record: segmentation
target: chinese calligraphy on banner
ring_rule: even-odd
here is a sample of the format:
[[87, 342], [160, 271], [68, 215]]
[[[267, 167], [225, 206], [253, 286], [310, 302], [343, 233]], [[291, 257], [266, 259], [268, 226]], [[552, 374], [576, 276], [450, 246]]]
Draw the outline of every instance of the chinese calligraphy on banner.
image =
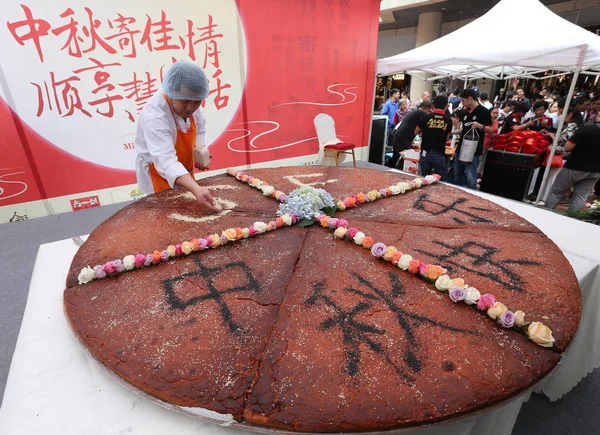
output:
[[176, 59], [194, 62], [206, 70], [210, 87], [209, 98], [201, 105], [207, 120], [207, 142], [212, 147], [213, 169], [264, 162], [303, 162], [302, 156], [315, 156], [319, 148], [312, 120], [321, 111], [334, 116], [339, 136], [360, 146], [368, 144], [372, 83], [374, 75], [379, 1], [331, 0], [324, 2], [309, 0], [221, 0], [120, 2], [113, 0], [91, 0], [82, 5], [64, 0], [7, 0], [3, 2], [3, 21], [0, 25], [0, 97], [0, 125], [7, 137], [0, 139], [0, 151], [13, 159], [0, 167], [0, 209], [9, 204], [64, 196], [90, 192], [134, 183], [135, 139], [137, 117], [150, 97], [161, 90], [162, 76]]
[[[160, 89], [163, 74], [174, 60], [194, 61], [204, 67], [210, 80], [210, 96], [204, 103], [204, 111], [212, 123], [207, 138], [211, 143], [226, 128], [237, 110], [243, 90], [242, 64], [246, 53], [239, 53], [239, 18], [234, 0], [222, 2], [216, 8], [210, 0], [198, 1], [186, 7], [184, 0], [165, 11], [165, 4], [156, 0], [145, 2], [142, 10], [125, 2], [97, 1], [88, 7], [77, 7], [63, 0], [51, 3], [41, 0], [26, 3], [12, 2], [6, 13], [7, 19], [3, 44], [11, 43], [19, 61], [2, 60], [2, 66], [9, 86], [15, 98], [13, 107], [24, 121], [52, 143], [77, 157], [105, 166], [121, 169], [132, 169], [136, 153], [126, 145], [132, 142], [137, 116], [149, 98]], [[95, 131], [104, 131], [112, 134], [89, 134]], [[23, 61], [30, 67], [23, 69]], [[64, 140], [68, 130], [69, 140]]]

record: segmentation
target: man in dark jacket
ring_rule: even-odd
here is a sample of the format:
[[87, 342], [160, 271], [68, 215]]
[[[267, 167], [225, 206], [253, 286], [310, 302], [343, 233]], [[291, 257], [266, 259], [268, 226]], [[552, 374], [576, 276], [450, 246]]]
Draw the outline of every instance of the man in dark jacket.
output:
[[410, 149], [415, 136], [415, 130], [423, 116], [430, 112], [431, 108], [431, 102], [425, 102], [420, 105], [418, 110], [414, 110], [406, 115], [400, 125], [396, 127], [392, 135], [393, 155], [393, 160], [394, 168], [398, 164], [400, 156], [400, 152], [404, 150]]
[[452, 130], [452, 119], [446, 114], [446, 110], [448, 103], [448, 98], [442, 95], [437, 97], [433, 100], [434, 111], [422, 117], [415, 132], [422, 135], [421, 148], [420, 165], [421, 175], [424, 176], [430, 175], [432, 171], [444, 178], [447, 174], [447, 166], [445, 152], [446, 143]]

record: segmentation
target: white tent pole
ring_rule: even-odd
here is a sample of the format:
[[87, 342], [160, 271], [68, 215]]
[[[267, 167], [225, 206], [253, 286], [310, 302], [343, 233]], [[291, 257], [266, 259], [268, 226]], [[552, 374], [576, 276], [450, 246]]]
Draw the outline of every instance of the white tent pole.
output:
[[581, 71], [583, 62], [588, 47], [587, 44], [581, 47], [580, 56], [578, 60], [578, 67], [575, 69], [571, 84], [563, 112], [560, 118], [558, 128], [553, 143], [545, 170], [540, 188], [536, 200], [536, 204], [538, 204], [546, 188], [551, 167], [551, 163], [556, 151], [562, 132], [570, 104], [572, 100], [578, 78]]
[[572, 81], [563, 112], [560, 118], [558, 128], [553, 143], [545, 170], [540, 188], [536, 200], [536, 204], [540, 201], [545, 189], [551, 167], [551, 163], [556, 151], [563, 129], [565, 120], [574, 92], [576, 83], [579, 76], [579, 67], [575, 72], [572, 78]]
[[[573, 76], [569, 90], [569, 94], [565, 103], [565, 107], [558, 123], [558, 129], [554, 138], [554, 142], [550, 151], [550, 156], [548, 156], [548, 162], [546, 165], [546, 169], [544, 172], [544, 178], [542, 178], [542, 183], [536, 199], [536, 204], [540, 202], [548, 181], [548, 177], [550, 173], [550, 168], [552, 165], [552, 159], [556, 152], [556, 148], [562, 134], [562, 130], [565, 123], [565, 119], [575, 92], [575, 86], [579, 77], [579, 72], [581, 71], [581, 67], [577, 67]], [[581, 51], [580, 65], [587, 50], [587, 46], [584, 46]]]

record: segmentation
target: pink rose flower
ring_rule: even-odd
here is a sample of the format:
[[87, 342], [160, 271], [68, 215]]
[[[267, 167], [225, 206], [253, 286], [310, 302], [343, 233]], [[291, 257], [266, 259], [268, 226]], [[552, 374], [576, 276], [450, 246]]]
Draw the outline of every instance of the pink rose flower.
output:
[[175, 245], [176, 249], [176, 254], [177, 256], [181, 256], [183, 254], [182, 250], [182, 246], [181, 244], [177, 244]]
[[424, 276], [426, 274], [427, 266], [424, 262], [420, 261], [419, 262], [419, 273]]
[[113, 261], [110, 261], [103, 266], [104, 271], [108, 274], [112, 274], [116, 272], [116, 269], [112, 262]]
[[258, 234], [258, 232], [254, 227], [252, 224], [249, 228], [250, 235], [253, 236], [257, 234]]
[[480, 298], [477, 304], [478, 309], [483, 310], [481, 311], [486, 310], [490, 308], [496, 303], [496, 299], [494, 295], [490, 294], [485, 294], [480, 297]]
[[141, 253], [137, 253], [135, 257], [135, 266], [138, 267], [138, 268], [143, 266], [146, 260], [146, 255], [145, 255]]
[[355, 235], [358, 233], [358, 229], [352, 227], [348, 229], [348, 236], [352, 239], [354, 239]]
[[348, 224], [349, 224], [347, 220], [341, 219], [339, 219], [337, 223], [337, 227], [342, 227], [347, 228]]
[[211, 247], [211, 246], [213, 242], [211, 236], [205, 236], [204, 239], [206, 241], [207, 245], [205, 246], [210, 247]]

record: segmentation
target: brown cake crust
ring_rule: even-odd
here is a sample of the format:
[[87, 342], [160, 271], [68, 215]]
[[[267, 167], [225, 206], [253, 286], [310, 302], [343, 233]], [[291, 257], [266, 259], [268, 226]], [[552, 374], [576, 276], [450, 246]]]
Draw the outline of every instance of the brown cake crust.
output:
[[[431, 285], [371, 255], [369, 251], [337, 238], [323, 228], [285, 228], [253, 238], [79, 286], [76, 278], [82, 268], [140, 252], [145, 253], [200, 236], [274, 219], [278, 203], [227, 175], [204, 180], [228, 211], [210, 222], [181, 191], [166, 192], [142, 199], [122, 210], [98, 227], [73, 259], [64, 296], [65, 311], [77, 336], [96, 358], [126, 381], [159, 399], [178, 406], [202, 408], [234, 416], [237, 422], [307, 432], [373, 431], [433, 423], [484, 409], [522, 392], [551, 371], [576, 333], [581, 309], [580, 292], [574, 272], [558, 248], [534, 226], [514, 214], [490, 202], [445, 185], [434, 185], [337, 213], [358, 229], [427, 263], [440, 264], [484, 293], [493, 293], [512, 310], [525, 310], [527, 321], [541, 321], [553, 330], [555, 349], [539, 347], [517, 331], [502, 329], [483, 313], [464, 304], [455, 304]], [[397, 173], [329, 167], [300, 167], [247, 171], [286, 193], [303, 183], [326, 188], [336, 200], [410, 179]]]

